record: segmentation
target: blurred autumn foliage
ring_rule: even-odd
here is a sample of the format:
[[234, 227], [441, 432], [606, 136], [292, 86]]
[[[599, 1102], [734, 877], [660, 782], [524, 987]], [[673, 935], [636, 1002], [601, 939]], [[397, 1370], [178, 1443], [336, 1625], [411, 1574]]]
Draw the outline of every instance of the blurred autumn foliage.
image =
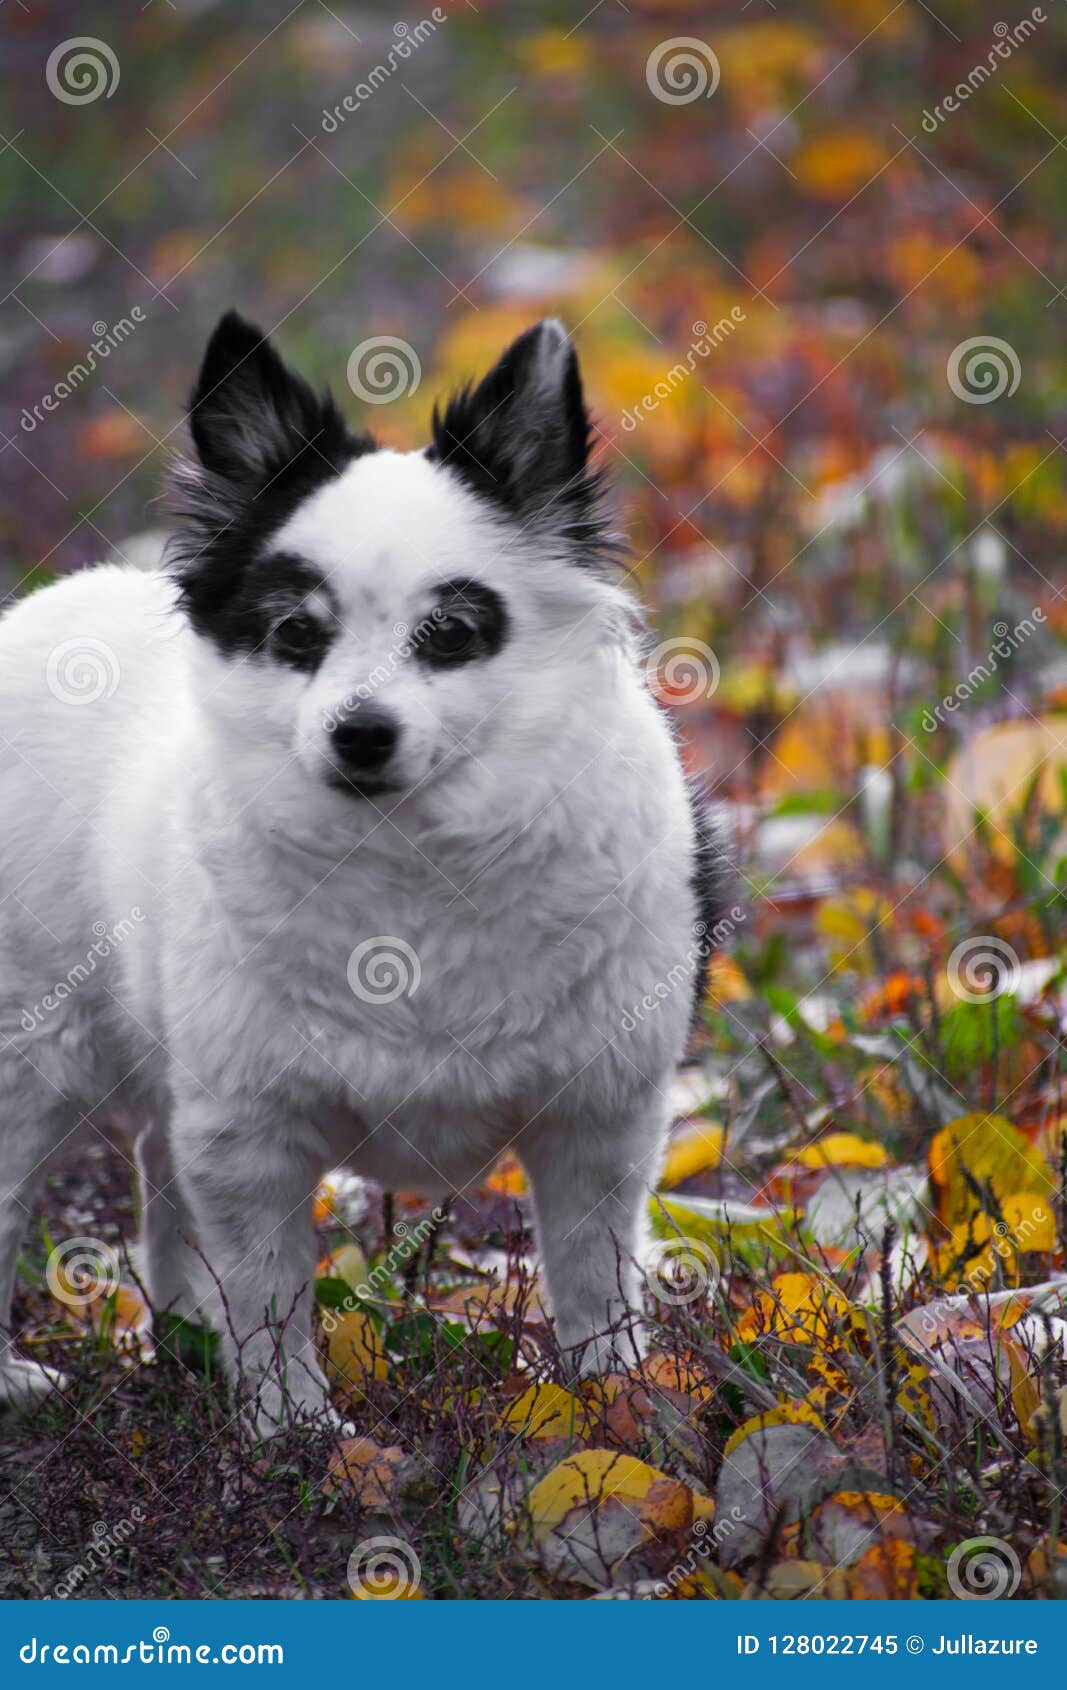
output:
[[[331, 1530], [384, 1515], [418, 1545], [432, 1594], [959, 1595], [960, 1546], [990, 1535], [1007, 1547], [1004, 1594], [1063, 1595], [1064, 1287], [1064, 893], [1067, 835], [1064, 379], [1067, 20], [1053, 4], [1006, 20], [962, 0], [812, 0], [799, 17], [782, 9], [645, 0], [594, 7], [446, 2], [439, 21], [354, 112], [341, 104], [406, 33], [388, 7], [94, 8], [92, 25], [122, 60], [114, 95], [82, 108], [49, 100], [42, 64], [67, 24], [54, 3], [7, 10], [12, 145], [0, 160], [8, 226], [2, 539], [8, 586], [124, 549], [146, 517], [200, 348], [218, 312], [236, 303], [345, 400], [349, 356], [369, 336], [399, 336], [417, 356], [422, 379], [361, 417], [392, 444], [420, 445], [435, 395], [484, 367], [513, 333], [551, 311], [573, 328], [632, 548], [631, 573], [672, 653], [658, 681], [736, 850], [740, 898], [676, 1107], [679, 1122], [649, 1218], [657, 1238], [652, 1354], [643, 1369], [572, 1388], [557, 1373], [529, 1259], [522, 1167], [503, 1165], [413, 1257], [395, 1255], [393, 1215], [423, 1214], [414, 1199], [320, 1195], [330, 1374], [368, 1431], [316, 1470], [292, 1452], [310, 1503], [286, 1524], [288, 1555], [316, 1592], [341, 1583]], [[146, 320], [61, 407], [27, 430], [19, 420], [83, 353], [95, 323], [112, 324], [138, 304]], [[256, 1541], [257, 1592], [285, 1581], [266, 1528], [290, 1479], [260, 1470], [224, 1550]], [[650, 67], [662, 42], [703, 44], [704, 91], [661, 98]], [[179, 1594], [203, 1589], [194, 1518], [158, 1517]], [[187, 1357], [173, 1380], [178, 1445], [209, 1435]], [[120, 1374], [140, 1329], [135, 1308], [97, 1314]], [[43, 1341], [60, 1341], [44, 1300], [33, 1308]]]

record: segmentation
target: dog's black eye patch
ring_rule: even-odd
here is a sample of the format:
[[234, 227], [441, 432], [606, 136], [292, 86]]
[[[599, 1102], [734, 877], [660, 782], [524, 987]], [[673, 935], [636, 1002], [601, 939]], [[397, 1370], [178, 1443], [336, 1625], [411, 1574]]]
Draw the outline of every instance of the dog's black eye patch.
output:
[[432, 669], [453, 667], [494, 656], [500, 651], [507, 637], [508, 619], [503, 600], [494, 589], [472, 579], [463, 578], [442, 583], [436, 590], [436, 602], [430, 612], [420, 620], [411, 636], [417, 660]]
[[218, 644], [228, 653], [270, 657], [304, 673], [314, 673], [339, 630], [333, 592], [319, 570], [295, 554], [273, 553], [252, 562], [243, 572], [236, 590], [215, 620], [211, 633]]

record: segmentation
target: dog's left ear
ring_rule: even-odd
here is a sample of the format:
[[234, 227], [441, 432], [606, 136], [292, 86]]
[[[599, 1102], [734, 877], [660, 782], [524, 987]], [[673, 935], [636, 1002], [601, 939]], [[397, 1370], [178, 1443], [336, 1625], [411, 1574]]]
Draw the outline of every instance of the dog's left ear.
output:
[[583, 546], [594, 543], [599, 529], [597, 506], [601, 479], [588, 468], [592, 427], [585, 403], [576, 352], [564, 327], [555, 319], [546, 319], [521, 335], [479, 383], [452, 396], [442, 412], [434, 409], [432, 457], [454, 470], [476, 493], [501, 505], [528, 526], [553, 529]]

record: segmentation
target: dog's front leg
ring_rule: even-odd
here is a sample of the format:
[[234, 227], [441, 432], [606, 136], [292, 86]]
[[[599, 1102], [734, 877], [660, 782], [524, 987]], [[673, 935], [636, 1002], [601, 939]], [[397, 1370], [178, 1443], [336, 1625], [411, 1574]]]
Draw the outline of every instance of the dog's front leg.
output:
[[334, 1426], [345, 1424], [331, 1407], [327, 1383], [315, 1353], [313, 1334], [314, 1238], [312, 1220], [312, 1195], [324, 1169], [324, 1150], [308, 1130], [294, 1125], [295, 1108], [284, 1100], [264, 1093], [253, 1104], [228, 1115], [213, 1101], [185, 1099], [176, 1110], [174, 1133], [175, 1161], [209, 1269], [217, 1281], [223, 1312], [220, 1320], [227, 1371], [258, 1432], [266, 1437], [288, 1422], [313, 1421]]
[[135, 1147], [141, 1202], [141, 1222], [136, 1257], [141, 1275], [157, 1315], [167, 1310], [176, 1316], [197, 1318], [206, 1323], [208, 1317], [201, 1304], [209, 1298], [211, 1287], [195, 1249], [199, 1241], [175, 1173], [168, 1111], [161, 1107], [139, 1132]]
[[569, 1364], [584, 1372], [603, 1370], [617, 1360], [632, 1366], [642, 1352], [641, 1310], [648, 1193], [656, 1181], [666, 1130], [662, 1102], [656, 1095], [622, 1122], [593, 1117], [537, 1119], [515, 1144], [530, 1177], [537, 1222], [538, 1242], [559, 1344]]

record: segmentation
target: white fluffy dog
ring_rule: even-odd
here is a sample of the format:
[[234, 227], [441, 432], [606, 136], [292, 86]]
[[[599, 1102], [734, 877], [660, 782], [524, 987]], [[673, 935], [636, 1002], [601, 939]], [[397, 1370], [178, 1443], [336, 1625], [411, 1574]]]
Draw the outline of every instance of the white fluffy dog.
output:
[[[141, 1263], [154, 1306], [191, 1314], [204, 1305], [206, 1261], [225, 1297], [228, 1367], [249, 1392], [259, 1428], [332, 1412], [312, 1336], [312, 1193], [325, 1170], [344, 1163], [387, 1186], [449, 1192], [469, 1185], [513, 1145], [531, 1179], [543, 1266], [560, 1344], [586, 1367], [603, 1359], [604, 1334], [637, 1299], [641, 1220], [668, 1122], [665, 1090], [684, 1048], [713, 914], [715, 852], [702, 835], [668, 724], [645, 684], [633, 605], [614, 577], [576, 356], [561, 326], [544, 321], [517, 340], [483, 381], [447, 402], [426, 450], [400, 454], [347, 431], [333, 405], [287, 368], [258, 330], [230, 313], [212, 336], [190, 409], [195, 457], [175, 474], [177, 534], [166, 573], [97, 566], [27, 597], [0, 624], [0, 1397], [31, 1404], [57, 1379], [11, 1349], [9, 1304], [17, 1256], [38, 1179], [80, 1126], [123, 1117], [135, 1125], [143, 1201]], [[648, 1015], [627, 1012], [667, 979]]]

